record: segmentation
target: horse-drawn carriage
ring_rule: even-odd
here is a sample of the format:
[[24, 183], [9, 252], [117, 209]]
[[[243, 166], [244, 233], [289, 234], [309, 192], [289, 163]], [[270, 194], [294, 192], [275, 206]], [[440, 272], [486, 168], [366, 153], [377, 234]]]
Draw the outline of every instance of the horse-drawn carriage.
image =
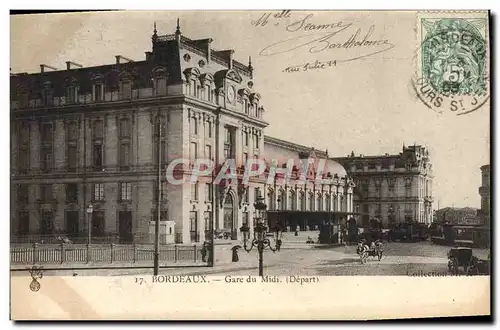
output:
[[367, 260], [369, 256], [377, 257], [379, 262], [381, 260], [383, 253], [383, 245], [381, 241], [379, 240], [373, 241], [369, 244], [365, 241], [363, 240], [358, 243], [357, 250], [356, 250], [358, 255], [360, 256], [360, 260], [362, 264], [366, 263]]
[[461, 247], [456, 247], [451, 249], [448, 253], [448, 268], [450, 272], [454, 275], [458, 275], [460, 272], [459, 268], [463, 266], [464, 274], [469, 275], [488, 275], [490, 272], [490, 264], [489, 260], [482, 260], [473, 255], [471, 248]]

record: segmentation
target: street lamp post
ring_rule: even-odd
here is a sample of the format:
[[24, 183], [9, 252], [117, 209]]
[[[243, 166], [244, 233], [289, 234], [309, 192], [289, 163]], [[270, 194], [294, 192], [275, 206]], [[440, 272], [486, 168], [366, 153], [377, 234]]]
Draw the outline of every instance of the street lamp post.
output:
[[92, 219], [93, 207], [92, 203], [89, 203], [88, 207], [87, 207], [86, 211], [88, 215], [88, 244], [91, 244], [91, 237]]
[[265, 199], [259, 196], [256, 203], [254, 205], [257, 215], [255, 218], [254, 237], [250, 243], [248, 242], [250, 237], [248, 224], [244, 224], [240, 229], [243, 235], [243, 247], [247, 253], [251, 251], [253, 247], [257, 247], [259, 258], [259, 276], [263, 276], [263, 251], [268, 246], [271, 251], [275, 252], [281, 248], [281, 233], [280, 226], [276, 223], [276, 231], [275, 235], [276, 243], [275, 247], [272, 246], [270, 241], [267, 237], [268, 229], [265, 222], [264, 214], [268, 206], [262, 202]]

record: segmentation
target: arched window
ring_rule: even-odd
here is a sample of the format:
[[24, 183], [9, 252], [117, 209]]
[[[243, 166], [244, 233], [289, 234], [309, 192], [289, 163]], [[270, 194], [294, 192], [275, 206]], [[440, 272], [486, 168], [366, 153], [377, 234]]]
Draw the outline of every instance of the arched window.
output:
[[99, 75], [92, 78], [92, 98], [94, 102], [104, 101], [104, 88], [103, 79], [101, 75]]
[[322, 201], [322, 197], [319, 193], [317, 196], [317, 206], [316, 211], [322, 211], [323, 208], [322, 203], [323, 205]]
[[296, 195], [295, 191], [290, 191], [289, 197], [288, 208], [293, 211], [297, 210], [296, 209], [296, 204], [295, 206], [296, 200]]
[[309, 209], [310, 211], [314, 211], [314, 196], [312, 192], [309, 195]]
[[279, 194], [279, 209], [281, 210], [285, 210], [286, 203], [286, 199], [285, 192], [283, 189], [280, 189]]
[[305, 194], [302, 190], [300, 193], [300, 205], [301, 211], [305, 211], [306, 209], [306, 203]]
[[275, 196], [275, 192], [272, 190], [270, 190], [268, 194], [268, 209], [274, 210], [275, 208], [274, 202]]

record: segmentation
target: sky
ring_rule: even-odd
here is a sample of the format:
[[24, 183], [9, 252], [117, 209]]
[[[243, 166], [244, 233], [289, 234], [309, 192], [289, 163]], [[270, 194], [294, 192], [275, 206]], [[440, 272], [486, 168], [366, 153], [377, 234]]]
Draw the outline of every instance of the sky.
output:
[[[183, 35], [191, 39], [213, 38], [212, 49], [235, 49], [234, 59], [247, 65], [250, 55], [254, 69], [254, 89], [261, 94], [261, 103], [266, 110], [264, 116], [269, 125], [265, 130], [266, 135], [326, 150], [333, 157], [345, 156], [351, 153], [369, 155], [398, 154], [404, 145], [420, 144], [428, 147], [434, 171], [434, 207], [457, 206], [481, 207], [478, 189], [481, 184], [480, 166], [490, 163], [490, 116], [489, 103], [478, 110], [462, 116], [446, 110], [438, 113], [426, 107], [419, 99], [411, 87], [411, 80], [415, 76], [417, 55], [419, 51], [417, 14], [410, 12], [322, 12], [292, 11], [286, 17], [261, 19], [266, 12], [164, 11], [155, 12], [141, 11], [137, 12], [11, 16], [11, 72], [38, 72], [42, 63], [64, 69], [68, 60], [87, 66], [91, 66], [114, 63], [116, 54], [139, 61], [145, 59], [144, 52], [151, 50], [151, 35], [156, 21], [159, 36], [174, 33], [178, 17]], [[368, 40], [388, 40], [388, 44], [379, 46], [377, 55], [365, 50], [332, 48], [322, 50], [326, 42], [298, 47], [312, 40], [312, 35], [326, 31], [342, 31], [329, 39], [329, 43], [344, 42], [359, 30], [357, 38], [361, 40], [369, 33]], [[320, 32], [313, 29], [320, 24], [327, 27]], [[290, 72], [292, 67], [301, 67], [300, 72]]]

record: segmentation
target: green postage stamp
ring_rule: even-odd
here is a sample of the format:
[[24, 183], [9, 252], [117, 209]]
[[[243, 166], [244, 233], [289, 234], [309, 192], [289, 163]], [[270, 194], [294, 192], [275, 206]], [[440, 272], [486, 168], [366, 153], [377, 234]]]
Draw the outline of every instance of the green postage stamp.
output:
[[474, 111], [486, 104], [489, 99], [489, 28], [487, 12], [443, 12], [439, 13], [419, 13], [417, 30], [419, 46], [416, 65], [416, 77], [414, 83], [415, 90], [419, 98], [428, 107], [439, 112], [448, 110], [460, 115]]

